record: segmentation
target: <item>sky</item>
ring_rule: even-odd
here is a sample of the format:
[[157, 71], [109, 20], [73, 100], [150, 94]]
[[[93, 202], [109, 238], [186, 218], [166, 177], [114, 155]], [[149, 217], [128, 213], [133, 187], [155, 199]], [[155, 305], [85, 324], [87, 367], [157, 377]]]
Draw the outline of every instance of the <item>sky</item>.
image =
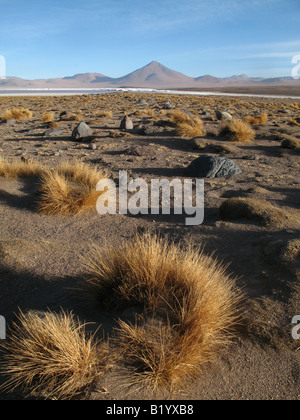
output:
[[294, 56], [300, 55], [300, 0], [111, 0], [26, 0], [0, 0], [1, 11], [0, 34], [0, 56], [4, 57], [6, 62], [6, 75], [32, 79], [71, 76], [78, 73], [95, 72], [112, 77], [121, 77], [155, 60], [172, 69], [193, 77], [197, 77], [208, 74], [218, 77], [227, 77], [237, 74], [246, 74], [252, 77], [277, 77], [290, 76], [293, 68], [292, 60]]

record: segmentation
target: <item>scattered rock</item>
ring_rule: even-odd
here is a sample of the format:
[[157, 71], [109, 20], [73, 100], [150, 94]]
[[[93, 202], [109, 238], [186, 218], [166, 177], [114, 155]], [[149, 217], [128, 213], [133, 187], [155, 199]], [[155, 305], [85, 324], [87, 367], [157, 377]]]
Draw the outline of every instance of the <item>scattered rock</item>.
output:
[[251, 161], [259, 160], [260, 158], [259, 156], [255, 155], [246, 155], [241, 157], [243, 158], [241, 159], [248, 160], [253, 160]]
[[121, 122], [120, 127], [120, 129], [125, 130], [132, 130], [134, 128], [132, 120], [127, 116], [125, 116]]
[[62, 135], [63, 134], [63, 130], [62, 129], [52, 128], [53, 129], [49, 129], [44, 132], [43, 136], [50, 137], [54, 137], [58, 136], [57, 137]]
[[174, 107], [176, 106], [170, 103], [171, 102], [166, 102], [164, 105], [163, 109], [168, 110], [176, 108]]
[[144, 99], [140, 99], [139, 101], [139, 105], [148, 105], [147, 101]]
[[133, 147], [126, 149], [124, 152], [125, 155], [136, 156], [143, 156], [143, 152], [142, 148], [141, 148], [137, 146], [133, 146]]
[[217, 178], [230, 176], [242, 173], [241, 169], [230, 159], [227, 159], [223, 157], [217, 157], [206, 155], [204, 155], [194, 160], [188, 167], [187, 172], [188, 176], [194, 177], [207, 178]]
[[216, 116], [218, 120], [223, 121], [230, 121], [234, 118], [227, 112], [222, 112], [217, 110], [216, 112]]
[[0, 121], [0, 124], [5, 124], [10, 126], [15, 124], [16, 120], [14, 119], [7, 119]]
[[78, 140], [86, 139], [92, 136], [94, 132], [86, 123], [82, 122], [73, 130], [72, 134], [72, 138]]

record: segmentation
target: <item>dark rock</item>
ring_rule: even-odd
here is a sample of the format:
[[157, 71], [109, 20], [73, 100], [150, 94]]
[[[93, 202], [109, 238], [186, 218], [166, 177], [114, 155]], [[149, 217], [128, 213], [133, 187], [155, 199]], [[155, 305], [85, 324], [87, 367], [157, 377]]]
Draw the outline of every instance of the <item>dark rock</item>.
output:
[[89, 138], [94, 135], [93, 134], [94, 132], [86, 123], [82, 122], [73, 130], [72, 134], [72, 138], [78, 140]]
[[223, 157], [216, 157], [207, 155], [203, 155], [192, 162], [187, 169], [187, 174], [192, 177], [207, 178], [217, 178], [231, 176], [237, 174], [241, 174], [242, 172], [238, 166], [230, 159], [227, 159]]
[[127, 149], [124, 152], [125, 155], [136, 156], [143, 156], [143, 152], [142, 148], [135, 146], [132, 147]]

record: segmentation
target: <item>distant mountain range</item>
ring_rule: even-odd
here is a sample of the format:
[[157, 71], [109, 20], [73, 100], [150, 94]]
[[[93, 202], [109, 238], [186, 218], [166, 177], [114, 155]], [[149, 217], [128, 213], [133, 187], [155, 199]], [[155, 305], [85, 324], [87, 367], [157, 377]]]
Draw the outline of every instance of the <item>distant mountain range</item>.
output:
[[48, 79], [26, 80], [15, 77], [10, 77], [0, 80], [0, 89], [43, 89], [47, 88], [51, 89], [74, 88], [148, 88], [152, 89], [201, 88], [207, 88], [249, 86], [299, 86], [300, 82], [291, 77], [275, 78], [251, 78], [246, 75], [237, 75], [226, 78], [219, 78], [208, 75], [192, 78], [176, 71], [170, 69], [153, 60], [151, 63], [129, 74], [119, 78], [113, 78], [97, 73], [89, 73], [79, 74], [69, 77]]

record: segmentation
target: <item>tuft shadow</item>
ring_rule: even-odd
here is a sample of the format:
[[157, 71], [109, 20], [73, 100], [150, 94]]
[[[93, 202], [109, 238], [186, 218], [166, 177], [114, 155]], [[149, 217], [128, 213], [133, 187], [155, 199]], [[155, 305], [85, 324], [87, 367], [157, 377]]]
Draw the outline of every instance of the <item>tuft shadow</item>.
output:
[[258, 151], [260, 155], [269, 156], [267, 155], [274, 157], [281, 157], [281, 156], [284, 151], [280, 146], [264, 146], [258, 145], [260, 146], [250, 145], [245, 145], [244, 143], [243, 148], [243, 150], [247, 150], [252, 151], [255, 153], [255, 151]]
[[10, 207], [20, 209], [25, 209], [35, 213], [37, 208], [37, 204], [39, 193], [39, 181], [34, 178], [23, 178], [19, 181], [23, 184], [22, 185], [19, 191], [25, 195], [12, 194], [0, 188], [0, 202]]
[[185, 151], [191, 151], [193, 147], [191, 141], [188, 139], [183, 139], [178, 137], [174, 137], [172, 136], [163, 138], [163, 137], [140, 136], [137, 140], [136, 138], [136, 143], [138, 143], [141, 145], [149, 145], [149, 142], [158, 146], [163, 146], [170, 149], [174, 150]]
[[300, 210], [300, 189], [298, 188], [283, 188], [269, 187], [269, 190], [275, 193], [279, 193], [283, 194], [286, 198], [288, 202], [288, 206], [290, 207], [299, 208]]
[[187, 176], [186, 172], [186, 168], [180, 168], [182, 167], [176, 168], [166, 168], [152, 167], [148, 167], [146, 168], [136, 168], [135, 167], [134, 172], [143, 174], [152, 175], [162, 178], [167, 177], [175, 178]]

